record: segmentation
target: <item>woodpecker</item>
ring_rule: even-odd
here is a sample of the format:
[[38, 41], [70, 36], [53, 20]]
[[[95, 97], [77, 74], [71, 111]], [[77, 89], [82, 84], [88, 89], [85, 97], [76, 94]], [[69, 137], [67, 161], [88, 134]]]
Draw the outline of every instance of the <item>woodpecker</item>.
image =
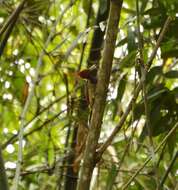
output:
[[85, 79], [87, 80], [86, 84], [85, 95], [87, 101], [91, 108], [92, 108], [92, 107], [94, 100], [95, 93], [95, 89], [97, 82], [97, 69], [96, 65], [91, 66], [90, 68], [82, 70], [77, 73], [80, 78]]
[[80, 71], [76, 74], [79, 74], [77, 75], [84, 79], [88, 80], [89, 81], [93, 84], [96, 84], [97, 82], [97, 69], [96, 65], [92, 65], [90, 68], [82, 70], [83, 71]]

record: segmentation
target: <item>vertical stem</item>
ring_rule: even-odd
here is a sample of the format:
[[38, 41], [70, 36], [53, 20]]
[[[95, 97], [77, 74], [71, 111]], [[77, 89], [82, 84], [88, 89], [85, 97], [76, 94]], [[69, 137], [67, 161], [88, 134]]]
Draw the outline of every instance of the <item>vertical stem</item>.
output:
[[104, 112], [106, 99], [110, 76], [111, 71], [114, 52], [115, 48], [115, 44], [118, 31], [118, 23], [119, 23], [122, 4], [122, 0], [111, 0], [109, 16], [106, 33], [106, 38], [104, 46], [102, 62], [101, 61], [101, 66], [99, 70], [98, 77], [98, 82], [97, 82], [95, 98], [93, 107], [91, 119], [90, 128], [87, 140], [86, 147], [84, 154], [84, 159], [83, 164], [81, 169], [81, 173], [79, 179], [77, 190], [89, 190], [90, 184], [91, 179], [93, 170], [96, 164], [96, 160], [95, 156], [97, 146], [100, 133], [101, 126]]
[[151, 153], [154, 159], [155, 156], [154, 153], [154, 146], [152, 136], [151, 126], [150, 117], [150, 112], [148, 102], [146, 86], [146, 80], [147, 72], [145, 68], [145, 65], [143, 57], [143, 48], [144, 48], [142, 40], [142, 35], [140, 29], [140, 15], [139, 4], [139, 0], [136, 0], [136, 4], [137, 20], [137, 24], [138, 42], [138, 47], [139, 59], [140, 61], [138, 62], [141, 72], [141, 78], [143, 94], [144, 104], [145, 110], [146, 122], [145, 122], [148, 134], [150, 146]]

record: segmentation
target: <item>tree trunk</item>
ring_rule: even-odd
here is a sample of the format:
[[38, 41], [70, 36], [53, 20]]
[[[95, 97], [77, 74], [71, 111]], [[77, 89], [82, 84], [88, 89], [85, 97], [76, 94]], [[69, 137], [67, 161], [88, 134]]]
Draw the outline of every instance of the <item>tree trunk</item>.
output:
[[99, 27], [95, 29], [92, 40], [90, 51], [88, 59], [88, 67], [92, 66], [93, 65], [98, 65], [101, 57], [101, 52], [103, 41], [105, 30], [103, 32], [99, 26], [100, 23], [106, 21], [108, 17], [109, 7], [109, 0], [107, 0], [107, 7], [105, 11], [101, 10], [103, 9], [103, 2], [104, 1], [100, 0], [100, 3], [98, 11], [95, 25]]
[[67, 190], [75, 190], [77, 185], [77, 181], [78, 173], [74, 171], [73, 166], [73, 165], [75, 158], [75, 154], [74, 152], [76, 144], [77, 130], [76, 126], [73, 130], [73, 135], [72, 139], [71, 148], [72, 152], [73, 152], [71, 156], [70, 155], [67, 161], [68, 166], [67, 168], [65, 182], [64, 189]]
[[96, 85], [96, 90], [94, 104], [93, 106], [91, 119], [90, 128], [87, 140], [86, 147], [84, 154], [84, 161], [81, 169], [81, 173], [79, 179], [77, 190], [89, 190], [90, 184], [91, 179], [93, 170], [96, 164], [95, 155], [99, 137], [103, 116], [105, 105], [110, 77], [114, 52], [115, 48], [115, 44], [118, 30], [118, 26], [122, 4], [122, 0], [111, 0], [110, 5], [110, 9], [109, 16], [106, 33], [106, 38], [104, 46], [103, 56], [100, 69], [99, 68], [97, 87]]
[[[94, 64], [98, 65], [100, 59], [101, 49], [105, 32], [100, 29], [100, 27], [96, 28], [93, 35], [92, 42], [88, 59], [88, 67], [89, 67]], [[64, 189], [67, 190], [75, 190], [77, 185], [77, 180], [78, 172], [79, 171], [75, 172], [73, 167], [75, 160], [76, 155], [74, 154], [68, 159], [67, 163], [68, 167], [67, 168], [65, 182]], [[108, 16], [109, 8], [109, 0], [107, 0], [107, 9], [104, 11], [100, 10], [102, 9], [102, 3], [104, 3], [100, 0], [99, 8], [98, 11], [95, 25], [99, 26], [99, 23], [107, 20]], [[77, 138], [77, 127], [73, 130], [74, 135], [72, 139], [71, 148], [75, 153]], [[81, 89], [81, 93], [84, 97], [84, 91], [83, 93]], [[83, 110], [83, 108], [80, 109]], [[80, 164], [79, 162], [78, 164]]]

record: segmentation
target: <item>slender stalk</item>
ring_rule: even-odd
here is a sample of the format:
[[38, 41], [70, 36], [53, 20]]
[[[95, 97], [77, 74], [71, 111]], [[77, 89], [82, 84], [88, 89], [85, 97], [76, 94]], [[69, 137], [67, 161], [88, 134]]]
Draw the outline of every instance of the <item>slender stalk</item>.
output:
[[161, 180], [160, 184], [158, 188], [158, 190], [161, 190], [165, 181], [167, 178], [167, 177], [171, 170], [174, 164], [178, 157], [178, 150], [173, 157], [168, 168], [167, 169], [164, 175]]
[[148, 101], [147, 95], [146, 82], [147, 72], [145, 68], [145, 65], [143, 57], [143, 51], [144, 45], [142, 41], [142, 35], [140, 29], [140, 13], [139, 4], [139, 0], [136, 0], [136, 4], [137, 20], [137, 24], [138, 42], [138, 47], [139, 57], [138, 62], [141, 72], [142, 87], [144, 103], [145, 112], [146, 120], [145, 118], [145, 123], [148, 134], [150, 147], [150, 151], [152, 155], [154, 164], [156, 163], [154, 152], [154, 145], [152, 137], [151, 123], [150, 118], [150, 113]]
[[[64, 147], [65, 147], [64, 151], [64, 155], [68, 154], [67, 153], [67, 151], [69, 147], [70, 138], [71, 134], [71, 128], [72, 124], [71, 117], [73, 110], [72, 111], [70, 103], [69, 90], [69, 82], [66, 74], [64, 74], [64, 78], [66, 90], [66, 99], [67, 103], [66, 101], [67, 109], [67, 116], [69, 119], [69, 123], [66, 136], [65, 140], [65, 144]], [[64, 168], [61, 168], [58, 179], [58, 185], [57, 183], [58, 188], [57, 186], [58, 190], [60, 190], [62, 188], [62, 184], [64, 173]], [[65, 165], [66, 164], [66, 160], [65, 157], [62, 161], [62, 165]], [[66, 177], [67, 179], [67, 176]]]

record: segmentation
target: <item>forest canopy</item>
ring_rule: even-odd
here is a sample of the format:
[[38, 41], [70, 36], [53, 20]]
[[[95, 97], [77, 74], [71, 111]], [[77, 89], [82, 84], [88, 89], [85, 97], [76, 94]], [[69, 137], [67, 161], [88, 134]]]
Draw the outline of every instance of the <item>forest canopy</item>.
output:
[[0, 189], [25, 190], [104, 190], [139, 190], [144, 189], [171, 190], [178, 189], [178, 167], [176, 163], [178, 156], [178, 138], [177, 134], [178, 122], [178, 7], [177, 0], [71, 0], [0, 0], [0, 140]]

